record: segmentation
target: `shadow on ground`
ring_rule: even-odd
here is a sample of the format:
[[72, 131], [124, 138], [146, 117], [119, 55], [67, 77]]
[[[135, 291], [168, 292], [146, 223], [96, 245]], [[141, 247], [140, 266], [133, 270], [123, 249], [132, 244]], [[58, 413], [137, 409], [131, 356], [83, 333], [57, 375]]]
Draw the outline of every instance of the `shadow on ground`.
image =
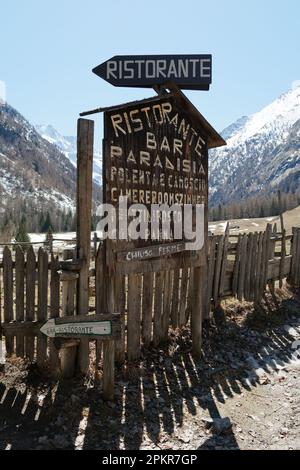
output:
[[[228, 302], [215, 312], [214, 316], [204, 327], [203, 358], [195, 362], [190, 354], [191, 346], [189, 330], [173, 333], [170, 343], [164, 349], [147, 351], [139, 365], [131, 364], [117, 371], [116, 398], [113, 403], [104, 403], [101, 398], [101, 385], [90, 377], [62, 382], [41, 381], [34, 364], [25, 370], [16, 383], [10, 383], [3, 376], [0, 385], [0, 449], [137, 449], [141, 448], [184, 449], [238, 448], [234, 432], [229, 419], [222, 420], [218, 410], [219, 405], [234, 396], [259, 386], [270, 371], [279, 369], [292, 360], [294, 337], [282, 327], [290, 321], [296, 321], [299, 314], [299, 303], [296, 297], [283, 297], [274, 299], [270, 296], [259, 306], [237, 304]], [[20, 365], [16, 359], [7, 366], [6, 375], [15, 368], [20, 369]], [[221, 429], [213, 425], [216, 418], [221, 422]]]

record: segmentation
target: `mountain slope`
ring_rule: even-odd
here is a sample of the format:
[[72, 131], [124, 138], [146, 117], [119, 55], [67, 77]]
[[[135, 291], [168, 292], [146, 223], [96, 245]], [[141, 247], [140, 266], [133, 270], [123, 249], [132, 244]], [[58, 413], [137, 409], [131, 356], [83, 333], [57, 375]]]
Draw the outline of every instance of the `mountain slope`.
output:
[[258, 112], [248, 117], [244, 117], [224, 130], [222, 134], [227, 139], [227, 146], [210, 152], [210, 200], [212, 205], [234, 201], [256, 194], [263, 190], [268, 192], [279, 186], [283, 188], [294, 187], [298, 185], [300, 171], [298, 167], [299, 163], [299, 129], [300, 109], [300, 86], [298, 85]]
[[[71, 162], [76, 167], [77, 140], [75, 136], [64, 136], [57, 131], [52, 125], [35, 125], [36, 129], [42, 137], [51, 143], [56, 145], [65, 155]], [[102, 185], [102, 155], [100, 151], [94, 148], [93, 171], [93, 178], [96, 184]]]
[[10, 202], [15, 199], [22, 199], [31, 205], [41, 209], [53, 206], [57, 209], [66, 210], [74, 208], [74, 203], [76, 183], [76, 172], [72, 164], [58, 148], [42, 138], [32, 125], [17, 111], [7, 104], [1, 103], [0, 108], [0, 157], [1, 161], [0, 172], [0, 181], [1, 207], [5, 207]]

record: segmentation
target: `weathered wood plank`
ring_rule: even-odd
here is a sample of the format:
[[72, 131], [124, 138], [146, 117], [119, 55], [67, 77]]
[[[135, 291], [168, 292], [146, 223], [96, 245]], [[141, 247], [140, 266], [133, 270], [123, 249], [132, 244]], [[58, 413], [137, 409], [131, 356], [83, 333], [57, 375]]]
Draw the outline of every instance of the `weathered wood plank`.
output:
[[128, 361], [135, 361], [140, 358], [140, 354], [141, 324], [141, 296], [142, 278], [140, 274], [133, 274], [128, 276], [128, 303], [127, 326], [127, 341]]
[[222, 235], [218, 237], [217, 246], [217, 250], [215, 266], [214, 279], [213, 295], [214, 305], [217, 306], [219, 302], [219, 293], [220, 279], [222, 262], [223, 254], [224, 236]]
[[247, 256], [247, 234], [243, 234], [241, 244], [240, 263], [239, 274], [237, 292], [237, 296], [239, 301], [242, 301], [244, 297], [244, 288], [245, 272]]
[[207, 288], [207, 312], [211, 311], [210, 310], [211, 305], [211, 301], [213, 297], [213, 288], [214, 272], [216, 257], [216, 253], [217, 239], [214, 235], [209, 241], [209, 255], [208, 268], [208, 272], [207, 277], [208, 275]]
[[175, 269], [173, 273], [173, 278], [172, 295], [172, 299], [171, 318], [171, 322], [172, 328], [177, 328], [178, 326], [178, 317], [179, 297], [179, 291], [180, 275], [180, 271], [179, 269]]
[[[80, 276], [77, 286], [77, 315], [88, 314], [89, 304], [89, 277], [90, 255], [91, 221], [92, 197], [93, 148], [94, 142], [94, 121], [83, 119], [78, 119], [77, 132], [77, 231], [77, 243], [76, 248], [77, 254], [77, 258], [81, 260]], [[78, 366], [81, 373], [86, 374], [89, 366], [89, 344], [88, 340], [82, 340], [79, 347], [78, 356]]]
[[153, 285], [154, 277], [153, 273], [145, 273], [143, 276], [143, 288], [142, 311], [142, 341], [145, 347], [149, 347], [152, 337], [152, 323], [153, 301]]
[[114, 364], [115, 360], [115, 345], [114, 341], [107, 341], [103, 343], [103, 396], [104, 400], [113, 400], [114, 396], [114, 390], [115, 376], [114, 378], [115, 370]]
[[203, 285], [202, 281], [203, 271], [203, 266], [201, 267], [194, 268], [193, 281], [193, 298], [191, 320], [192, 346], [192, 353], [195, 358], [199, 358], [201, 354], [202, 342], [202, 331], [203, 313], [203, 309], [204, 295], [202, 287]]
[[[40, 248], [38, 252], [38, 302], [37, 317], [38, 321], [46, 321], [47, 317], [48, 291], [48, 253], [41, 248]], [[37, 361], [38, 367], [43, 367], [47, 358], [47, 338], [42, 334], [37, 337]]]
[[[60, 311], [60, 284], [59, 265], [59, 261], [57, 256], [55, 257], [51, 252], [51, 259], [50, 282], [50, 318], [54, 318], [59, 317]], [[49, 361], [51, 369], [55, 374], [56, 370], [59, 374], [60, 364], [59, 357], [57, 348], [55, 347], [53, 339], [49, 337]]]
[[247, 255], [245, 265], [245, 275], [244, 292], [244, 296], [245, 300], [250, 300], [250, 283], [251, 267], [253, 252], [253, 235], [254, 234], [250, 233], [247, 236]]
[[172, 288], [172, 273], [171, 271], [168, 271], [164, 272], [164, 290], [163, 307], [162, 330], [162, 341], [165, 342], [168, 340], [168, 334], [170, 321], [171, 311], [170, 306], [171, 308]]
[[[4, 321], [9, 322], [13, 320], [13, 276], [12, 259], [12, 255], [10, 249], [6, 246], [3, 252], [3, 280], [4, 302]], [[6, 347], [6, 351], [8, 356], [14, 353], [14, 337], [10, 337], [5, 339]]]
[[253, 235], [253, 243], [251, 260], [250, 273], [250, 293], [249, 300], [254, 301], [255, 301], [256, 283], [257, 272], [256, 271], [257, 266], [258, 246], [258, 234], [256, 231]]
[[[25, 276], [25, 268], [24, 253], [21, 247], [17, 245], [15, 253], [15, 271], [16, 293], [16, 321], [20, 322], [24, 321], [25, 317], [24, 304], [24, 294], [25, 284], [24, 280]], [[16, 337], [16, 355], [19, 357], [24, 357], [24, 338], [21, 334]]]
[[222, 297], [224, 290], [224, 285], [226, 273], [227, 263], [228, 250], [229, 232], [229, 222], [227, 222], [227, 223], [224, 236], [223, 245], [222, 261], [221, 264], [220, 272], [219, 293], [219, 297]]
[[295, 277], [296, 259], [297, 239], [298, 231], [296, 227], [293, 227], [292, 230], [291, 252], [292, 257], [291, 264], [291, 270], [290, 275], [291, 283], [294, 284], [295, 284]]
[[164, 278], [164, 272], [157, 272], [155, 275], [155, 290], [154, 309], [153, 332], [153, 344], [156, 348], [160, 343], [162, 339], [162, 318], [163, 300]]
[[284, 269], [284, 265], [286, 253], [286, 231], [284, 228], [282, 231], [281, 250], [280, 264], [279, 279], [279, 287], [282, 288], [283, 284]]
[[238, 239], [236, 250], [234, 268], [233, 275], [232, 288], [232, 292], [233, 296], [237, 296], [238, 279], [240, 263], [241, 249], [242, 240], [242, 236], [243, 235], [239, 234]]
[[260, 232], [258, 236], [257, 258], [256, 265], [255, 289], [255, 302], [259, 302], [261, 300], [260, 291], [261, 278], [262, 262], [262, 254], [263, 248], [264, 232]]
[[[27, 252], [26, 261], [26, 313], [25, 317], [27, 321], [31, 321], [35, 320], [35, 295], [36, 273], [36, 259], [33, 248], [31, 245]], [[26, 355], [30, 360], [34, 360], [34, 338], [29, 337], [25, 339], [25, 349]]]
[[119, 312], [121, 316], [120, 320], [121, 322], [121, 337], [115, 341], [115, 359], [118, 364], [123, 364], [125, 360], [125, 304], [126, 300], [125, 285], [125, 276], [116, 274], [114, 275], [115, 285], [115, 311]]
[[183, 268], [181, 274], [180, 292], [179, 299], [179, 327], [185, 326], [186, 318], [187, 295], [188, 281], [188, 268]]

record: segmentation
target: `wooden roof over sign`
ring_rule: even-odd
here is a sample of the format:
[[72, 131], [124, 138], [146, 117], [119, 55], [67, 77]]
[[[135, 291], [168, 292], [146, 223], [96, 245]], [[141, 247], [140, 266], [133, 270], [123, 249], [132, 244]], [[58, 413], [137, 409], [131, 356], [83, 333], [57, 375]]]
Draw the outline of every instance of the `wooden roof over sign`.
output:
[[178, 87], [174, 83], [170, 83], [165, 86], [170, 91], [163, 94], [141, 100], [121, 104], [108, 107], [100, 108], [90, 111], [81, 113], [80, 115], [84, 116], [95, 113], [111, 111], [122, 109], [131, 106], [147, 104], [159, 101], [166, 98], [171, 97], [175, 98], [178, 106], [180, 108], [188, 115], [194, 126], [202, 129], [206, 133], [208, 149], [210, 149], [226, 145], [226, 141], [221, 136], [211, 125]]

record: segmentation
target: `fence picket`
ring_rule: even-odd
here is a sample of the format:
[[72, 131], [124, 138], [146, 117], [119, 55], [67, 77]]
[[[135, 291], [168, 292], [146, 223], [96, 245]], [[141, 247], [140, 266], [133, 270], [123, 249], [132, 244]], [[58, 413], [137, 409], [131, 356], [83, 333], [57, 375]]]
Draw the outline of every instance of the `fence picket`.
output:
[[220, 235], [218, 238], [217, 252], [216, 259], [215, 267], [214, 280], [214, 285], [213, 298], [215, 306], [218, 304], [219, 300], [219, 293], [220, 277], [222, 261], [223, 253], [224, 236]]
[[176, 268], [173, 272], [173, 278], [172, 299], [171, 319], [171, 323], [173, 328], [177, 328], [178, 326], [178, 317], [179, 297], [179, 290], [180, 274], [180, 270]]
[[[7, 323], [13, 321], [13, 272], [12, 255], [10, 249], [7, 247], [5, 247], [3, 253], [3, 277], [4, 299], [4, 321]], [[14, 350], [14, 336], [7, 336], [5, 339], [6, 347], [6, 351], [8, 356], [13, 354]]]
[[149, 347], [152, 337], [152, 322], [153, 300], [153, 285], [154, 277], [153, 273], [145, 273], [143, 276], [143, 296], [142, 303], [143, 301], [142, 308], [142, 340], [145, 347]]
[[185, 325], [185, 320], [186, 314], [185, 316], [186, 311], [187, 299], [188, 277], [188, 268], [183, 268], [185, 269], [182, 269], [181, 281], [179, 301], [179, 326], [181, 327]]
[[[37, 319], [41, 322], [46, 321], [47, 317], [48, 291], [48, 253], [41, 247], [38, 252], [38, 300]], [[47, 358], [47, 337], [39, 332], [37, 340], [37, 365], [42, 368]]]
[[140, 347], [141, 325], [141, 295], [142, 279], [141, 275], [137, 274], [130, 274], [128, 277], [128, 303], [127, 326], [127, 341], [128, 361], [137, 361], [140, 357]]
[[[15, 271], [16, 293], [16, 321], [20, 322], [24, 321], [24, 284], [25, 268], [24, 253], [21, 247], [17, 245], [15, 253]], [[24, 357], [24, 336], [21, 335], [17, 335], [16, 340], [16, 355], [19, 357]]]
[[241, 246], [242, 244], [242, 236], [243, 235], [239, 234], [236, 251], [234, 267], [232, 285], [232, 295], [235, 296], [237, 295], [238, 279], [238, 277], [240, 265]]
[[155, 347], [159, 345], [162, 339], [162, 327], [163, 305], [163, 300], [164, 278], [164, 272], [160, 271], [155, 274], [155, 289], [154, 312], [153, 335], [153, 344]]

